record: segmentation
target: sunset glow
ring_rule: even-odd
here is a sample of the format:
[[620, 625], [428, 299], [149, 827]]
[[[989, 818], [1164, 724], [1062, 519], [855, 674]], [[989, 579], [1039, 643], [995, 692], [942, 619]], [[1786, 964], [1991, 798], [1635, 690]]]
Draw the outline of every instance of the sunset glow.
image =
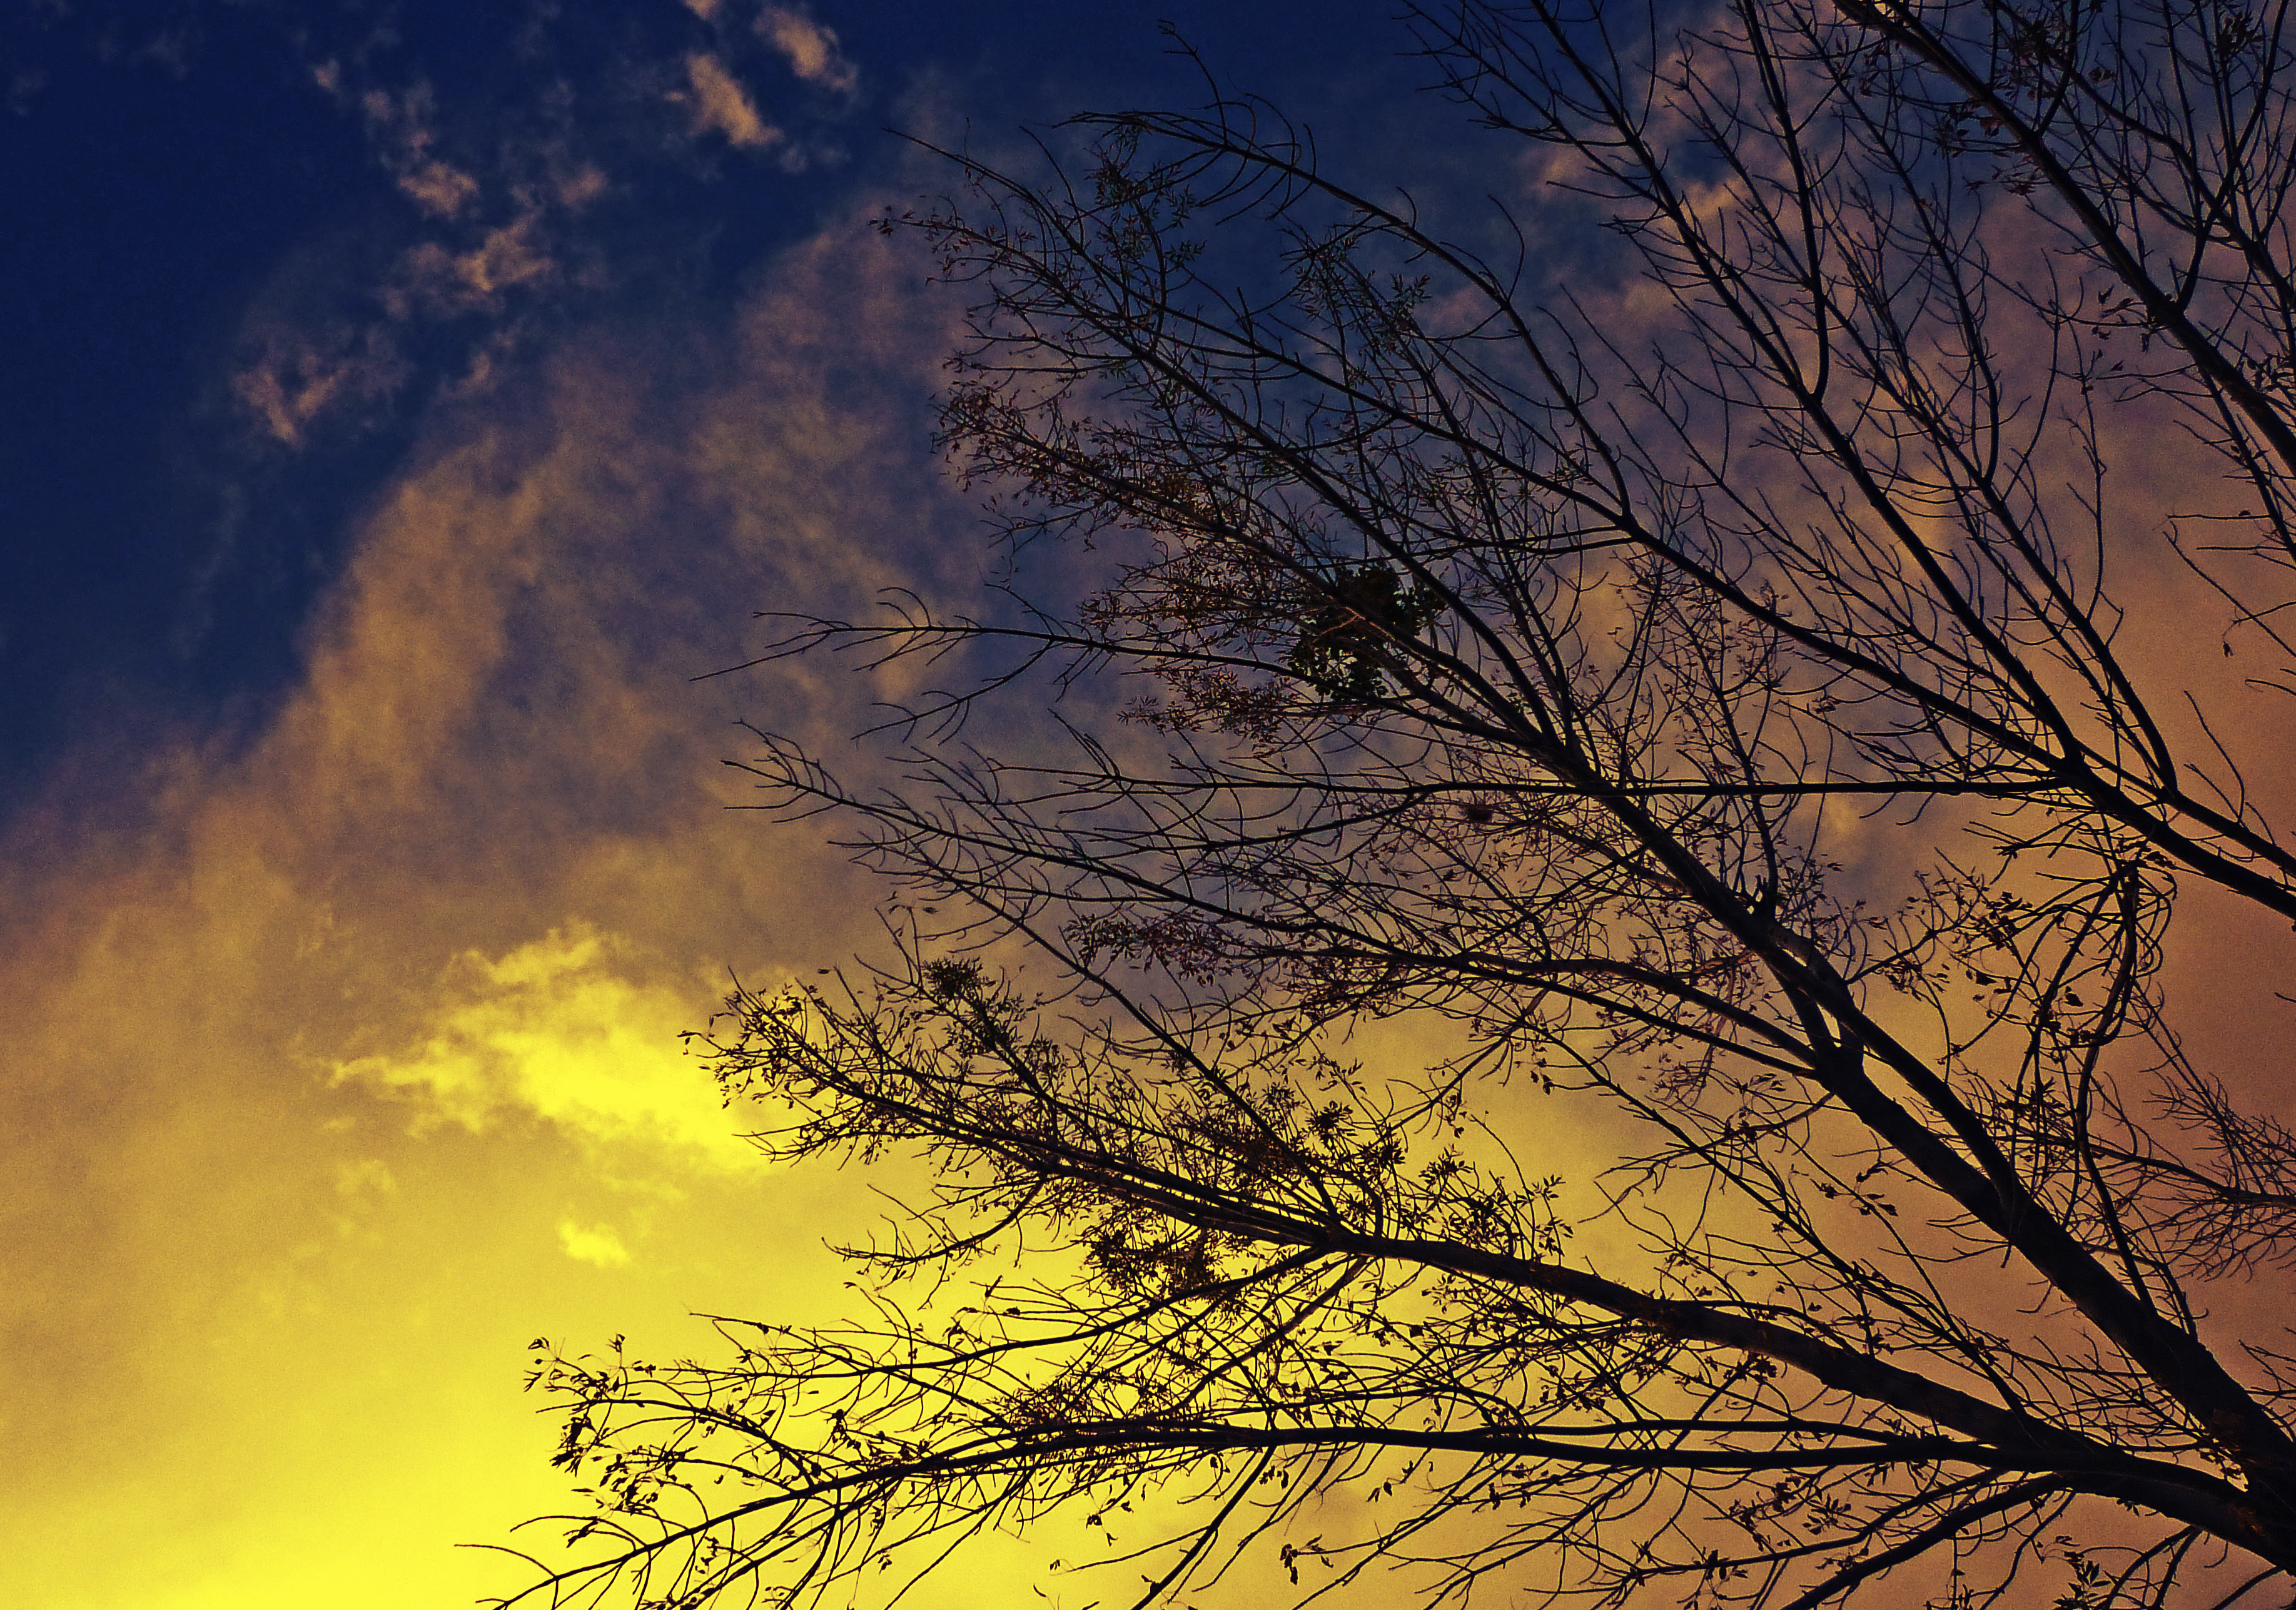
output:
[[[588, 1466], [554, 1468], [566, 1416], [529, 1378], [554, 1354], [668, 1361], [745, 1350], [770, 1326], [840, 1325], [876, 1298], [837, 1249], [899, 1240], [895, 1190], [927, 1179], [913, 1146], [842, 1170], [767, 1159], [756, 1140], [813, 1097], [726, 1095], [709, 1065], [762, 997], [859, 1004], [903, 942], [946, 940], [958, 922], [859, 864], [850, 820], [762, 808], [755, 759], [774, 734], [869, 788], [941, 785], [888, 712], [977, 669], [963, 654], [777, 653], [799, 618], [1067, 606], [1155, 522], [1111, 516], [1088, 544], [989, 536], [1022, 476], [964, 478], [982, 446], [939, 412], [985, 338], [957, 228], [917, 224], [976, 162], [1042, 175], [1079, 108], [1200, 105], [1207, 76], [1296, 112], [1302, 143], [1404, 216], [1468, 218], [1464, 239], [1637, 362], [1681, 300], [1615, 267], [1633, 234], [1592, 217], [1545, 147], [1488, 144], [1379, 4], [919, 6], [886, 0], [37, 0], [0, 23], [0, 177], [25, 233], [0, 248], [0, 459], [18, 487], [0, 543], [0, 1607], [62, 1610], [444, 1610], [529, 1588], [590, 1503]], [[2067, 508], [2109, 483], [2088, 538], [2120, 591], [2098, 643], [2160, 689], [2161, 743], [2230, 768], [2216, 799], [2233, 835], [2296, 801], [2272, 626], [2189, 560], [2256, 523], [2238, 478], [2194, 479], [2191, 427], [2149, 395], [2095, 427], [2094, 463], [2054, 439], [2021, 482]], [[2286, 1035], [2288, 924], [2177, 863], [2179, 925], [2156, 958], [2186, 1056], [2277, 1125], [2296, 1121]], [[1332, 710], [1367, 705], [1409, 645], [1463, 618], [1380, 556], [1256, 595], [1234, 636]], [[992, 1526], [906, 1601], [929, 1610], [1129, 1604], [1155, 1525], [1213, 1506], [1183, 1481], [1122, 1511]], [[1660, 1201], [1667, 1170], [1619, 1186], [1644, 1132], [1527, 1054], [1427, 1128], [1556, 1192]], [[1160, 756], [1250, 731], [1250, 693], [1170, 714], [1179, 679], [1052, 678], [1045, 696], [943, 735], [1019, 793], [1070, 734]], [[1879, 786], [1814, 802], [1851, 942], [1870, 947], [2006, 793], [1942, 788], [1917, 808]], [[1300, 1031], [1327, 1093], [1457, 1055], [1488, 1026], [1365, 988], [1361, 1014]], [[1476, 868], [1514, 802], [1539, 853], [1611, 853], [1557, 813], [1529, 764], [1487, 786], [1464, 768], [1392, 807]], [[1682, 941], [1697, 1009], [1749, 1038], [1759, 939]], [[1005, 932], [1010, 997], [923, 989], [923, 1009], [1059, 1013], [1091, 994]], [[1661, 585], [1620, 565], [1565, 611], [1595, 661], [1642, 631]], [[1256, 1610], [1328, 1565], [1295, 1516], [1284, 1546], [1187, 1604]], [[2042, 371], [2078, 316], [2038, 301], [1988, 325], [1987, 360]], [[2210, 1324], [2277, 1326], [2284, 1269], [2208, 1287]], [[1498, 326], [1465, 294], [1418, 301], [1408, 251], [1380, 267], [1410, 324]], [[1739, 490], [1795, 532], [1840, 511], [1775, 470]], [[1652, 909], [1687, 909], [1699, 871], [1617, 853]], [[1965, 508], [1907, 497], [1906, 541], [1957, 554]], [[1092, 957], [1168, 962], [1122, 894]], [[1644, 1257], [1623, 1212], [1587, 1212], [1571, 1258]], [[1163, 248], [1226, 274], [1218, 234], [1183, 208]], [[2065, 252], [2039, 223], [1985, 236], [2023, 261]], [[1046, 1044], [995, 1026], [957, 1055], [1025, 1057]], [[1713, 1212], [1747, 1245], [1784, 1232], [1741, 1203]], [[1216, 933], [1172, 965], [1198, 984], [1227, 964]], [[1955, 1010], [2008, 992], [1962, 957]], [[2215, 1471], [2234, 1434], [2212, 1423], [2178, 1451]], [[1878, 987], [1869, 1024], [1897, 1032], [1921, 1013]], [[1632, 966], [1587, 965], [1597, 1018]], [[1734, 661], [1690, 609], [1681, 652]], [[2031, 688], [2104, 702], [2054, 661]], [[1564, 491], [1596, 472], [1557, 448], [1542, 472]], [[1772, 875], [1740, 928], [1770, 923], [1785, 892]], [[1942, 1012], [1905, 1031], [1968, 1054]], [[1779, 1284], [1747, 1312], [1815, 1317]], [[1718, 165], [1688, 210], [1735, 205]], [[1615, 427], [1664, 409], [1602, 392]], [[1185, 1067], [1179, 1036], [1124, 1052]], [[1346, 990], [1303, 965], [1281, 988]], [[1538, 520], [1490, 494], [1488, 522]], [[1427, 506], [1469, 495], [1431, 473]], [[1666, 1336], [1667, 1313], [1611, 1310]]]

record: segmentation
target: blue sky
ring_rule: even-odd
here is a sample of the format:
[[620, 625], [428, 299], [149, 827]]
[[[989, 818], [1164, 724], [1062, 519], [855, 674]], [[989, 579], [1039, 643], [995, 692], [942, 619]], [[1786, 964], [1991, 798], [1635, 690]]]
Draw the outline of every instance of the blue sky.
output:
[[[786, 14], [819, 32], [758, 26], [755, 5], [652, 4], [32, 4], [0, 22], [9, 112], [0, 178], [12, 229], [0, 253], [0, 348], [12, 355], [0, 407], [0, 467], [12, 489], [0, 556], [0, 659], [12, 694], [0, 712], [0, 805], [20, 803], [75, 743], [165, 719], [239, 731], [260, 720], [297, 673], [297, 630], [345, 562], [362, 504], [391, 479], [440, 405], [471, 397], [474, 371], [501, 384], [569, 330], [721, 306], [777, 251], [930, 175], [906, 160], [892, 129], [1004, 139], [1020, 124], [1090, 106], [1187, 103], [1201, 87], [1155, 27], [1168, 16], [1228, 79], [1301, 111], [1339, 145], [1395, 115], [1396, 91], [1414, 78], [1386, 5], [851, 5]], [[486, 292], [411, 284], [419, 252], [466, 254], [523, 220], [537, 257]], [[702, 57], [759, 111], [760, 143], [711, 124], [685, 64]], [[587, 171], [601, 187], [588, 199], [548, 194]], [[423, 191], [426, 163], [468, 191]]]

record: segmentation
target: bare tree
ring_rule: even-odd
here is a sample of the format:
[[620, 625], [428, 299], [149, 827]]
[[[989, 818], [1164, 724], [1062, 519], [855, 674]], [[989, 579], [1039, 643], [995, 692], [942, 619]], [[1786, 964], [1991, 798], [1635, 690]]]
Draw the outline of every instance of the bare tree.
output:
[[[569, 1410], [562, 1464], [594, 1477], [593, 1557], [547, 1589], [678, 1605], [891, 1594], [975, 1533], [1069, 1507], [1177, 1516], [1116, 1570], [1142, 1605], [1201, 1588], [1241, 1558], [1319, 1593], [1391, 1565], [1426, 1599], [1820, 1606], [1882, 1588], [1890, 1603], [2230, 1606], [2296, 1573], [2296, 1387], [2271, 1285], [2296, 1264], [2296, 1137], [2186, 1053], [2161, 975], [2179, 902], [2296, 920], [2296, 858], [2273, 825], [2287, 793], [2296, 361], [2290, 11], [2206, 0], [1739, 0], [1698, 12], [1529, 0], [1414, 12], [1423, 60], [1541, 188], [1531, 218], [1440, 230], [1406, 200], [1344, 184], [1266, 106], [1081, 119], [1032, 179], [960, 155], [957, 199], [909, 218], [975, 306], [946, 402], [946, 440], [1021, 562], [982, 616], [798, 622], [780, 653], [947, 657], [959, 687], [907, 714], [901, 788], [852, 790], [772, 737], [753, 767], [793, 814], [829, 811], [900, 896], [898, 965], [732, 1001], [715, 1066], [776, 1154], [926, 1169], [890, 1240], [857, 1253], [861, 1313], [842, 1331], [726, 1320], [726, 1358], [662, 1367], [552, 1354], [537, 1372]], [[2168, 578], [2214, 601], [2191, 625], [2206, 657], [2125, 651], [2124, 617]], [[984, 709], [1056, 695], [1060, 742], [996, 748]], [[2202, 1003], [2283, 1038], [2287, 997]], [[2147, 453], [2183, 466], [2164, 494], [2111, 469]], [[1554, 1177], [1593, 1145], [1615, 1151], [1591, 1179]]]

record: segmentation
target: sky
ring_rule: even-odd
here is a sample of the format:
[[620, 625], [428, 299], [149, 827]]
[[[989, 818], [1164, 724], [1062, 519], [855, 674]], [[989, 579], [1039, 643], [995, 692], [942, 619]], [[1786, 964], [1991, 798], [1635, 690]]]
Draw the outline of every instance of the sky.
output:
[[[1168, 17], [1220, 78], [1304, 117], [1331, 163], [1458, 194], [1523, 193], [1525, 175], [1427, 96], [1386, 1], [1205, 0], [1103, 5], [736, 0], [0, 0], [0, 1598], [42, 1610], [432, 1610], [525, 1586], [529, 1568], [496, 1551], [522, 1520], [577, 1507], [547, 1462], [557, 1431], [521, 1385], [535, 1340], [660, 1357], [709, 1347], [701, 1313], [828, 1318], [843, 1275], [824, 1242], [866, 1236], [878, 1207], [855, 1179], [765, 1167], [684, 1047], [735, 980], [763, 988], [881, 950], [880, 894], [811, 828], [746, 810], [744, 719], [839, 755], [887, 685], [817, 660], [719, 677], [771, 638], [759, 611], [854, 612], [888, 587], [964, 599], [998, 561], [932, 448], [933, 397], [963, 310], [916, 242], [870, 224], [946, 186], [947, 168], [913, 141], [1020, 153], [1023, 129], [1086, 108], [1194, 105], [1203, 86], [1157, 27]], [[2179, 967], [2269, 994], [2288, 937], [2232, 920], [2200, 924]], [[2215, 630], [2168, 606], [2131, 618], [2132, 651], [2218, 676]], [[2279, 1063], [2233, 1015], [2194, 1030], [2225, 1067]], [[2140, 505], [2177, 496], [2176, 464], [2130, 456]], [[970, 1575], [926, 1605], [980, 1601]]]
[[1201, 90], [1155, 25], [1169, 16], [1227, 78], [1330, 121], [1335, 146], [1381, 144], [1419, 112], [1385, 4], [1234, 3], [762, 5], [758, 0], [8, 0], [0, 21], [0, 1545], [9, 1602], [51, 1610], [418, 1610], [523, 1586], [527, 1568], [480, 1545], [573, 1503], [546, 1461], [556, 1431], [521, 1389], [530, 1342], [685, 1351], [707, 1342], [695, 1311], [807, 1318], [839, 1289], [823, 1240], [874, 1212], [850, 1181], [767, 1171], [683, 1045], [736, 978], [764, 986], [872, 949], [877, 895], [813, 835], [741, 810], [745, 718], [835, 747], [882, 686], [833, 664], [697, 680], [755, 652], [762, 609], [857, 607], [888, 585], [962, 593], [993, 563], [972, 509], [934, 461], [931, 399], [958, 310], [915, 247], [868, 224], [947, 182], [906, 136], [1011, 150], [1021, 127], [1086, 107], [1189, 103]]

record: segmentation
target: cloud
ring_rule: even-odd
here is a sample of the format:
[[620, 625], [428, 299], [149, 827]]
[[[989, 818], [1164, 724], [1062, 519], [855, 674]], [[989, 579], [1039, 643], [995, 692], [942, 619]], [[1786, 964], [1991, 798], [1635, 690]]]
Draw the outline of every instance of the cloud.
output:
[[586, 1229], [570, 1219], [561, 1220], [557, 1229], [561, 1244], [568, 1258], [604, 1269], [627, 1267], [631, 1261], [631, 1255], [612, 1228], [603, 1225]]
[[852, 94], [857, 83], [857, 68], [841, 53], [836, 32], [815, 21], [800, 10], [768, 4], [758, 18], [758, 31], [782, 54], [797, 78], [843, 94]]
[[[433, 394], [465, 399], [492, 384], [548, 329], [681, 255], [718, 220], [705, 203], [668, 238], [652, 226], [632, 230], [632, 208], [598, 209], [601, 199], [637, 197], [666, 167], [693, 172], [694, 137], [767, 156], [791, 173], [842, 155], [813, 125], [786, 127], [767, 117], [744, 80], [771, 47], [806, 81], [849, 93], [857, 80], [832, 33], [794, 8], [688, 0], [692, 18], [670, 14], [635, 27], [623, 51], [603, 65], [579, 45], [580, 30], [538, 14], [517, 32], [514, 47], [529, 57], [525, 93], [482, 108], [455, 100], [425, 75], [397, 29], [343, 22], [296, 30], [306, 81], [363, 132], [372, 161], [407, 205], [374, 210], [298, 256], [330, 259], [325, 298], [261, 298], [248, 317], [260, 336], [227, 387], [239, 423], [264, 445], [305, 450], [324, 439], [327, 425], [373, 420], [374, 401], [395, 395], [407, 407]], [[717, 44], [694, 51], [695, 17]]]
[[718, 58], [703, 52], [688, 54], [686, 63], [694, 130], [697, 134], [718, 133], [737, 148], [759, 149], [783, 138], [782, 131], [766, 123], [743, 88]]
[[605, 194], [611, 187], [611, 182], [604, 171], [594, 164], [585, 162], [570, 162], [560, 165], [560, 170], [552, 175], [550, 188], [556, 203], [572, 212], [578, 212]]
[[679, 1036], [706, 1017], [709, 1002], [696, 992], [634, 980], [619, 965], [621, 942], [578, 920], [494, 959], [470, 950], [456, 958], [439, 990], [442, 1005], [424, 1026], [420, 1042], [396, 1052], [337, 1063], [332, 1079], [414, 1094], [423, 1120], [455, 1121], [478, 1133], [513, 1114], [537, 1117], [595, 1143], [644, 1142], [666, 1146], [719, 1168], [755, 1167], [759, 1154], [741, 1138], [699, 1064], [684, 1051]]
[[[385, 88], [372, 88], [357, 98], [376, 155], [401, 189], [426, 215], [448, 220], [461, 215], [481, 193], [478, 178], [436, 154], [439, 139], [435, 94], [427, 81], [418, 79], [396, 96]], [[314, 79], [323, 89], [340, 95], [340, 68], [331, 61], [314, 70]]]
[[396, 318], [407, 319], [422, 313], [446, 317], [475, 312], [501, 312], [509, 292], [532, 287], [554, 275], [557, 266], [544, 242], [545, 226], [538, 213], [529, 211], [490, 231], [466, 250], [457, 251], [436, 241], [422, 242], [405, 253], [381, 300]]
[[485, 349], [519, 323], [514, 300], [562, 282], [558, 226], [609, 188], [604, 173], [570, 152], [526, 152], [524, 175], [498, 156], [483, 179], [475, 160], [448, 158], [434, 91], [421, 78], [401, 87], [352, 88], [341, 62], [330, 57], [308, 70], [318, 90], [363, 123], [374, 160], [414, 208], [420, 238], [405, 244], [406, 231], [376, 226], [309, 242], [289, 258], [246, 314], [228, 393], [261, 439], [292, 450], [310, 447], [327, 428], [373, 423], [380, 403], [403, 393], [418, 379], [423, 333], [405, 328], [480, 314], [503, 323], [467, 338], [473, 348], [464, 379], [490, 371], [500, 354]]
[[343, 320], [300, 324], [270, 318], [244, 338], [254, 349], [230, 380], [232, 395], [255, 417], [271, 440], [291, 448], [303, 445], [309, 431], [322, 419], [356, 414], [390, 397], [407, 379], [411, 369], [390, 331], [374, 324], [362, 327]]
[[432, 160], [397, 175], [398, 185], [426, 214], [447, 219], [457, 216], [479, 195], [480, 185], [474, 177], [441, 161]]
[[[316, 1598], [354, 1610], [498, 1593], [506, 1566], [448, 1550], [565, 1499], [546, 1469], [547, 1433], [516, 1392], [520, 1346], [539, 1328], [591, 1335], [701, 1305], [737, 1312], [812, 1268], [834, 1185], [765, 1172], [677, 1035], [705, 1025], [732, 968], [761, 986], [872, 945], [871, 887], [810, 831], [775, 834], [719, 761], [748, 747], [734, 720], [750, 715], [827, 745], [860, 721], [873, 686], [840, 665], [697, 683], [761, 644], [748, 612], [800, 597], [848, 612], [899, 579], [975, 571], [969, 508], [938, 477], [923, 401], [949, 331], [914, 300], [915, 264], [868, 232], [849, 228], [779, 261], [740, 312], [599, 328], [517, 362], [486, 396], [434, 413], [403, 473], [367, 506], [349, 563], [303, 635], [304, 678], [265, 727], [233, 738], [149, 723], [128, 738], [90, 736], [0, 839], [0, 1244], [11, 1249], [0, 1315], [15, 1391], [0, 1427], [0, 1456], [29, 1479], [12, 1519], [11, 1584], [25, 1601], [104, 1610]], [[347, 1547], [395, 1561], [375, 1581], [320, 1588]], [[127, 1548], [100, 1547], [95, 1520], [127, 1509], [158, 1518]], [[299, 371], [283, 339], [275, 365], [287, 422]], [[644, 1253], [606, 1275], [607, 1241], [563, 1238], [562, 1224]]]
[[[754, 678], [691, 682], [758, 646], [751, 606], [858, 611], [879, 586], [974, 570], [969, 511], [935, 479], [922, 405], [948, 334], [906, 295], [918, 265], [855, 231], [788, 255], [736, 319], [592, 330], [464, 407], [440, 412], [404, 473], [373, 503], [353, 564], [304, 638], [308, 675], [274, 722], [242, 743], [184, 731], [75, 757], [81, 778], [0, 842], [1, 1240], [12, 1255], [0, 1301], [14, 1389], [0, 1442], [24, 1481], [10, 1573], [24, 1602], [95, 1607], [319, 1602], [340, 1607], [468, 1601], [497, 1581], [413, 1592], [414, 1544], [484, 1539], [556, 1496], [516, 1383], [515, 1346], [536, 1328], [600, 1322], [566, 1294], [611, 1266], [614, 1285], [671, 1273], [661, 1291], [617, 1290], [621, 1320], [729, 1297], [724, 1311], [784, 1310], [837, 1186], [760, 1173], [675, 1037], [703, 1023], [728, 963], [760, 984], [868, 945], [871, 890], [806, 829], [776, 834], [720, 780], [738, 715], [831, 740], [873, 689], [847, 667], [810, 661]], [[406, 274], [407, 314], [505, 306], [521, 288], [561, 283], [549, 212], [526, 214], [490, 179]], [[265, 430], [305, 432], [361, 390], [365, 338], [282, 335], [243, 370]], [[625, 1180], [676, 1178], [698, 1203], [678, 1236], [626, 1219]], [[2188, 595], [2166, 583], [2136, 631], [2189, 632]], [[213, 1593], [163, 1597], [160, 1550]], [[389, 1577], [340, 1572], [359, 1556], [390, 1560]]]

